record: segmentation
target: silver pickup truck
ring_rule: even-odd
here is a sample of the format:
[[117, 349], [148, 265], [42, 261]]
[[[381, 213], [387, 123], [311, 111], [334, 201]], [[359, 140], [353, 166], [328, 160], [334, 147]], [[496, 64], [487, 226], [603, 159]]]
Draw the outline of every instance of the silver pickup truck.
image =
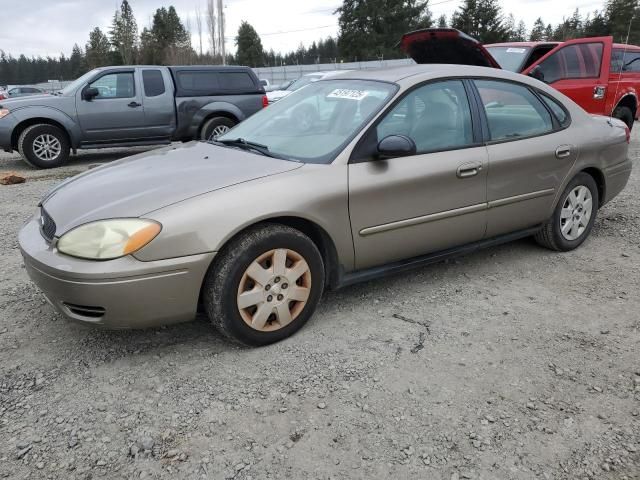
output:
[[10, 152], [18, 150], [25, 161], [35, 167], [48, 168], [61, 166], [68, 160], [70, 152], [80, 148], [87, 149], [163, 144], [178, 141], [215, 138], [268, 104], [263, 87], [251, 69], [246, 67], [194, 66], [182, 67], [128, 66], [98, 68], [87, 73], [54, 95], [40, 95], [0, 101], [0, 149]]

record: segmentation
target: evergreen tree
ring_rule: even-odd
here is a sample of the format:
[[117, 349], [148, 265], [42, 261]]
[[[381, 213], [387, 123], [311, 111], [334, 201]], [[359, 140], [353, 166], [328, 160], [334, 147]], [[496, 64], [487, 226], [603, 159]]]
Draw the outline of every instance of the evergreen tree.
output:
[[606, 7], [606, 17], [609, 34], [613, 36], [616, 42], [626, 42], [629, 34], [629, 44], [636, 44], [640, 43], [640, 0], [608, 0]]
[[448, 27], [446, 15], [442, 14], [438, 19], [438, 27], [441, 28], [446, 28]]
[[606, 36], [610, 34], [608, 26], [606, 17], [601, 13], [599, 11], [595, 11], [592, 18], [589, 17], [585, 20], [584, 25], [583, 33], [585, 37], [591, 37]]
[[136, 56], [138, 33], [137, 24], [128, 0], [122, 0], [120, 8], [114, 15], [112, 26], [110, 32], [110, 39], [112, 44], [119, 53], [124, 64], [133, 64], [135, 60]]
[[85, 58], [81, 48], [76, 44], [74, 44], [71, 55], [69, 59], [69, 66], [70, 78], [74, 79], [79, 77], [88, 70], [86, 68]]
[[534, 23], [529, 39], [531, 41], [541, 41], [545, 40], [545, 26], [540, 16]]
[[522, 19], [518, 24], [513, 37], [515, 41], [519, 42], [523, 42], [527, 40], [527, 32], [526, 25]]
[[425, 0], [344, 0], [342, 6], [338, 9], [340, 30], [338, 42], [340, 51], [343, 57], [349, 61], [358, 60], [372, 60], [380, 58], [398, 58], [402, 55], [395, 46], [403, 34], [409, 31], [432, 26], [431, 15]]
[[86, 62], [89, 69], [110, 65], [111, 61], [111, 46], [108, 37], [102, 32], [100, 28], [96, 27], [89, 35], [89, 40], [86, 46]]
[[243, 21], [238, 29], [238, 33], [235, 39], [235, 43], [237, 47], [236, 60], [237, 64], [253, 67], [260, 67], [264, 65], [264, 55], [263, 48], [260, 37], [254, 28], [247, 22]]
[[509, 37], [509, 32], [505, 25], [501, 9], [497, 0], [465, 0], [463, 6], [456, 10], [452, 19], [452, 26], [474, 37], [483, 43], [494, 43], [506, 41]]

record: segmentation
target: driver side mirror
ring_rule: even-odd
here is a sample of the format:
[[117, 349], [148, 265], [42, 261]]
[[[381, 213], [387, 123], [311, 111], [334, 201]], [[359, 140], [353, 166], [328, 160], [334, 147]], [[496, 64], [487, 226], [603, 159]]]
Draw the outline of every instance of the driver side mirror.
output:
[[535, 67], [527, 74], [531, 77], [544, 82], [545, 80], [544, 74], [541, 69], [540, 65], [539, 65]]
[[87, 101], [92, 101], [95, 97], [99, 96], [100, 93], [98, 89], [94, 87], [87, 87], [83, 92], [83, 99]]
[[415, 155], [417, 151], [416, 143], [409, 137], [404, 135], [389, 135], [381, 140], [378, 144], [377, 149], [377, 159], [387, 159]]

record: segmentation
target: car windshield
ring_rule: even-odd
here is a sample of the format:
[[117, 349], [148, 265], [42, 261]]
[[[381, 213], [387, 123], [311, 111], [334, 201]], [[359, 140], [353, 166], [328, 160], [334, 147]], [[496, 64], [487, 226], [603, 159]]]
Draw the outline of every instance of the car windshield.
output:
[[497, 46], [493, 47], [486, 47], [489, 52], [503, 69], [515, 72], [519, 72], [521, 69], [531, 49], [530, 47], [518, 47]]
[[352, 80], [327, 80], [312, 83], [253, 115], [219, 138], [219, 142], [229, 142], [240, 139], [244, 142], [258, 144], [267, 148], [269, 153], [276, 156], [308, 163], [329, 163], [363, 127], [389, 100], [397, 90], [397, 85], [376, 81]]
[[305, 75], [296, 80], [287, 87], [286, 90], [291, 91], [295, 91], [309, 84], [317, 81], [323, 78], [319, 75]]
[[95, 74], [95, 70], [92, 70], [75, 80], [70, 84], [65, 87], [59, 91], [58, 95], [66, 95], [74, 93], [78, 88], [84, 84]]

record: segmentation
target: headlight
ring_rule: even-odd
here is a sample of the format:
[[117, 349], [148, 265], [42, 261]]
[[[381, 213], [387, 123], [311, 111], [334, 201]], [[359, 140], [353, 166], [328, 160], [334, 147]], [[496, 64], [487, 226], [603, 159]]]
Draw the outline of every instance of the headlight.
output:
[[118, 258], [135, 252], [145, 246], [158, 235], [161, 230], [161, 225], [155, 221], [140, 219], [113, 219], [94, 222], [77, 227], [62, 236], [57, 243], [57, 247], [60, 252], [76, 257], [98, 260], [105, 260]]
[[0, 119], [5, 117], [10, 114], [10, 110], [5, 108], [1, 108], [3, 109], [0, 109]]

